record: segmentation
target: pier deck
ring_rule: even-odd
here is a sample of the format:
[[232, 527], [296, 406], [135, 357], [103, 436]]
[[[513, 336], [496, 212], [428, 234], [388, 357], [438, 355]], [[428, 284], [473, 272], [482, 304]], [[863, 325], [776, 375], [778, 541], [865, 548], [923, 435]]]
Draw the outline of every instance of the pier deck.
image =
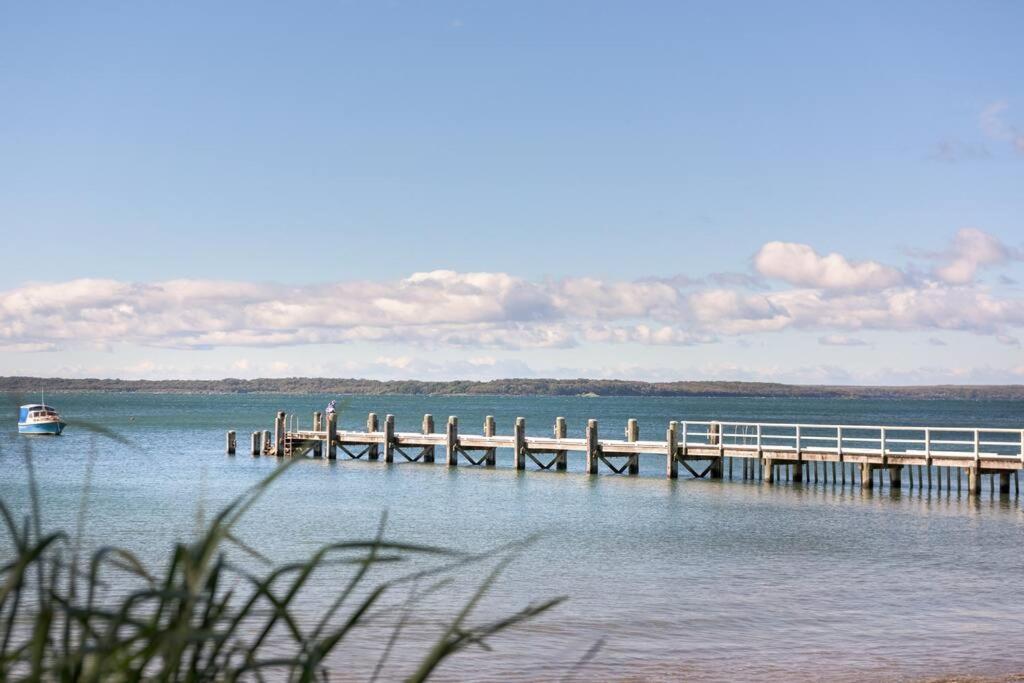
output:
[[[1000, 493], [1009, 493], [1011, 473], [1016, 486], [1020, 469], [1024, 469], [1024, 429], [944, 427], [799, 424], [707, 421], [670, 421], [663, 440], [640, 440], [637, 420], [628, 420], [623, 440], [599, 438], [597, 420], [588, 420], [583, 438], [568, 438], [565, 418], [556, 419], [551, 437], [526, 435], [525, 418], [516, 418], [511, 434], [497, 434], [494, 417], [485, 418], [482, 434], [459, 434], [458, 417], [449, 417], [443, 432], [435, 432], [433, 416], [424, 415], [420, 432], [396, 432], [394, 416], [387, 415], [382, 424], [375, 413], [368, 414], [365, 431], [337, 430], [336, 415], [314, 413], [310, 430], [297, 428], [298, 417], [277, 412], [273, 431], [253, 432], [251, 454], [284, 457], [304, 456], [337, 458], [339, 450], [345, 457], [394, 462], [396, 455], [407, 461], [433, 463], [437, 449], [444, 448], [446, 465], [496, 466], [496, 449], [511, 449], [515, 469], [524, 470], [530, 460], [540, 469], [566, 470], [568, 453], [583, 453], [586, 473], [597, 474], [602, 463], [612, 473], [638, 475], [641, 456], [662, 458], [667, 478], [677, 478], [680, 465], [697, 478], [723, 478], [726, 466], [731, 479], [734, 460], [742, 464], [742, 479], [756, 479], [771, 483], [784, 476], [794, 481], [847, 479], [869, 489], [887, 473], [891, 487], [900, 487], [905, 470], [913, 489], [916, 468], [918, 486], [931, 488], [933, 471], [941, 487], [943, 472], [949, 489], [955, 472], [957, 490], [965, 478], [968, 494], [980, 493], [982, 475], [991, 475], [990, 488], [998, 475]], [[228, 432], [228, 453], [235, 451], [235, 432]]]

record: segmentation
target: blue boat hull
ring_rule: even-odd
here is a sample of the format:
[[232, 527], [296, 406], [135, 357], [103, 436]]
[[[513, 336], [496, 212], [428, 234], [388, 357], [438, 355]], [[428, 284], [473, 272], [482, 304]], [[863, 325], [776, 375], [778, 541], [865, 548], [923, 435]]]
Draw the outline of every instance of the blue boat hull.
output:
[[49, 435], [60, 435], [66, 425], [64, 422], [48, 422], [46, 423], [39, 423], [27, 424], [19, 423], [18, 427], [19, 433], [24, 434]]

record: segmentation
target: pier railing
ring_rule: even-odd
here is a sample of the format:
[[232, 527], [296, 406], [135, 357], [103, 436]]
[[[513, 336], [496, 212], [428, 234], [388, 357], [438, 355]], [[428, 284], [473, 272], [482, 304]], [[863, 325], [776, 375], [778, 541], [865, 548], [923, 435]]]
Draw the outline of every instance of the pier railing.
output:
[[999, 458], [1024, 461], [1024, 429], [952, 427], [939, 427], [736, 422], [709, 421], [701, 422], [685, 421], [681, 423], [681, 445], [699, 447], [721, 445], [729, 450], [813, 452], [831, 452], [836, 454], [887, 455], [914, 455], [929, 458]]

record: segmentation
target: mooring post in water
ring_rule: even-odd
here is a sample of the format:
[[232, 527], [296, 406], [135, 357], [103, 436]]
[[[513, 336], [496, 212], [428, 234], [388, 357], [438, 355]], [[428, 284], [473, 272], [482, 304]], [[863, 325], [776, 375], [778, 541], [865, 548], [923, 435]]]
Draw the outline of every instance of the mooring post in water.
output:
[[393, 463], [394, 459], [394, 450], [395, 416], [391, 414], [385, 415], [383, 435], [384, 461], [387, 463]]
[[326, 455], [329, 460], [334, 460], [337, 456], [337, 412], [329, 411], [326, 416], [326, 427], [325, 431]]
[[272, 444], [273, 444], [272, 435], [269, 429], [262, 432], [262, 441], [261, 452], [266, 455], [271, 454]]
[[999, 473], [999, 494], [1010, 494], [1010, 472], [1004, 471]]
[[251, 435], [251, 455], [258, 456], [262, 454], [262, 433], [259, 431], [254, 431]]
[[275, 417], [274, 426], [274, 454], [278, 457], [284, 457], [285, 428], [286, 413], [283, 411], [278, 411]]
[[[626, 432], [626, 438], [627, 442], [635, 442], [639, 441], [639, 429], [638, 420], [631, 418], [627, 421]], [[628, 474], [636, 476], [639, 472], [639, 454], [634, 453], [630, 457], [628, 468]]]
[[235, 455], [236, 451], [236, 432], [233, 430], [229, 430], [226, 435], [226, 453], [229, 455]]
[[671, 421], [667, 429], [666, 436], [666, 476], [671, 479], [678, 479], [678, 462], [677, 458], [678, 438], [677, 432], [679, 424], [675, 421]]
[[527, 456], [526, 451], [525, 431], [526, 427], [526, 422], [524, 417], [517, 417], [514, 424], [513, 453], [513, 462], [515, 470], [524, 470]]
[[[379, 431], [379, 425], [377, 413], [371, 412], [368, 415], [366, 425], [366, 431], [369, 433], [375, 433]], [[379, 457], [379, 445], [375, 443], [368, 445], [366, 450], [368, 460], [376, 461]]]
[[[313, 430], [316, 433], [323, 431], [323, 417], [321, 411], [314, 411], [312, 416]], [[323, 442], [319, 439], [312, 445], [312, 456], [315, 458], [321, 458], [323, 454]]]
[[[425, 414], [423, 418], [421, 432], [425, 435], [434, 433], [434, 417], [430, 414]], [[423, 447], [423, 461], [426, 463], [435, 463], [435, 446], [431, 445]]]
[[[567, 435], [567, 429], [565, 417], [557, 417], [554, 425], [553, 434], [556, 439], [565, 439]], [[567, 467], [567, 450], [560, 450], [556, 452], [556, 470], [566, 471]]]
[[458, 463], [458, 418], [455, 416], [449, 416], [446, 428], [446, 465], [450, 467], [456, 467]]
[[[494, 417], [489, 415], [485, 417], [484, 426], [484, 437], [494, 437], [496, 432], [495, 421]], [[496, 448], [490, 448], [485, 451], [485, 465], [492, 467], [496, 466]]]
[[873, 466], [869, 463], [861, 463], [861, 489], [873, 489]]

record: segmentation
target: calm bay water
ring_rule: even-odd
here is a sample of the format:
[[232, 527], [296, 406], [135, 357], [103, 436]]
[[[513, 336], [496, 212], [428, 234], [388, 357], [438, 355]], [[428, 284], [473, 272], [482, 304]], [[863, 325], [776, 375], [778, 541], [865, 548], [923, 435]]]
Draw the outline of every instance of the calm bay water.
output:
[[[272, 488], [246, 520], [240, 535], [275, 560], [297, 559], [329, 541], [371, 537], [386, 509], [388, 538], [477, 552], [539, 533], [541, 538], [516, 558], [480, 609], [480, 618], [506, 613], [539, 599], [565, 594], [570, 600], [530, 625], [495, 637], [490, 654], [474, 650], [449, 660], [438, 679], [552, 680], [562, 677], [598, 640], [604, 644], [576, 674], [577, 680], [812, 680], [916, 680], [947, 675], [997, 675], [1024, 670], [1024, 603], [1020, 590], [1024, 517], [1017, 497], [990, 498], [986, 481], [980, 501], [953, 492], [863, 491], [826, 484], [777, 484], [735, 481], [665, 480], [662, 457], [643, 460], [640, 477], [582, 475], [582, 454], [570, 454], [569, 473], [513, 471], [508, 453], [499, 453], [498, 469], [341, 461], [302, 461]], [[95, 457], [86, 528], [88, 544], [124, 544], [155, 563], [173, 540], [193, 535], [198, 510], [214, 510], [279, 466], [275, 459], [246, 456], [250, 431], [270, 428], [275, 409], [309, 415], [331, 397], [317, 396], [48, 395], [66, 417], [102, 422], [133, 440], [131, 447], [109, 443], [72, 427], [61, 438], [32, 440], [46, 525], [74, 528], [89, 457]], [[362, 428], [368, 411], [396, 414], [399, 430], [416, 431], [426, 411], [441, 425], [448, 415], [459, 415], [461, 431], [478, 434], [485, 414], [495, 415], [500, 433], [508, 433], [516, 416], [527, 417], [527, 433], [548, 435], [555, 416], [566, 416], [571, 436], [581, 436], [587, 417], [600, 419], [602, 435], [620, 439], [627, 417], [640, 420], [641, 438], [661, 439], [669, 419], [703, 419], [1015, 427], [1024, 426], [1024, 402], [879, 400], [454, 397], [355, 397], [343, 408], [341, 427]], [[384, 679], [400, 676], [437, 634], [436, 628], [483, 578], [487, 567], [465, 569], [455, 587], [425, 602], [397, 646]], [[362, 631], [331, 661], [337, 680], [361, 680], [372, 671], [394, 610], [380, 615], [380, 628]], [[13, 419], [0, 432], [0, 497], [20, 513], [27, 510], [27, 475]], [[338, 567], [318, 574], [306, 604], [313, 619], [347, 575]], [[222, 453], [226, 429], [239, 431], [239, 456]], [[383, 581], [397, 570], [381, 569]]]

